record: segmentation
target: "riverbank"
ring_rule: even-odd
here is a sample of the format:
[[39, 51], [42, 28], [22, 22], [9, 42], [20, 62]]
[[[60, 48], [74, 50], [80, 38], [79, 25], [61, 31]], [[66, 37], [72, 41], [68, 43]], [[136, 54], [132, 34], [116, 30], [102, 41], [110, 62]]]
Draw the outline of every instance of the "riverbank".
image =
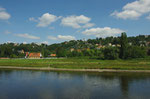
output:
[[133, 72], [137, 73], [135, 72], [142, 73], [150, 73], [150, 70], [123, 70], [109, 69], [70, 69], [56, 68], [44, 67], [46, 68], [42, 67], [41, 68], [35, 67], [19, 67], [5, 66], [0, 66], [0, 69], [8, 69], [23, 70], [35, 70], [50, 71], [67, 71], [82, 72]]
[[100, 60], [96, 59], [80, 58], [76, 58], [52, 59], [0, 59], [0, 64], [1, 68], [23, 69], [30, 69], [47, 70], [56, 70], [73, 71], [98, 71], [100, 72], [104, 70], [106, 71], [110, 71], [111, 69], [112, 73], [114, 71], [128, 71], [126, 70], [132, 71], [130, 70], [137, 71], [135, 70], [149, 71], [150, 69], [150, 57], [146, 57], [148, 58], [137, 59], [127, 60]]

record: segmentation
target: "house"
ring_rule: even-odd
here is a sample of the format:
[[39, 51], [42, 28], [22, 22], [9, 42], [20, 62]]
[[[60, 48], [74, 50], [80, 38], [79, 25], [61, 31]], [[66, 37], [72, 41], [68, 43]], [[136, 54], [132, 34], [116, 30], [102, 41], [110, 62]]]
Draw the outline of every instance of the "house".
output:
[[71, 48], [70, 51], [72, 52], [76, 49], [73, 48]]
[[108, 43], [108, 46], [112, 46], [112, 44], [110, 43]]
[[51, 57], [56, 57], [56, 54], [50, 54]]
[[[117, 47], [121, 47], [121, 45], [119, 44], [116, 45]], [[132, 44], [131, 43], [131, 45], [132, 45]]]
[[77, 52], [81, 52], [81, 49], [77, 49]]
[[150, 46], [150, 42], [146, 42], [146, 46]]
[[23, 49], [22, 50], [18, 50], [18, 53], [24, 54], [25, 53]]
[[28, 58], [42, 58], [42, 54], [40, 53], [29, 53]]
[[26, 56], [24, 57], [27, 58], [29, 54], [29, 52], [25, 52]]
[[95, 48], [97, 49], [105, 48], [105, 46], [100, 45]]

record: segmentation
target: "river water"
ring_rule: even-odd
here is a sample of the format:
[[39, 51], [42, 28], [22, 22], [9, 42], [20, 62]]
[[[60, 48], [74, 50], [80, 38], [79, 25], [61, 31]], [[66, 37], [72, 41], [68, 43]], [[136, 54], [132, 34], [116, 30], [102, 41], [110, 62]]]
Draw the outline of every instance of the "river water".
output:
[[2, 69], [4, 70], [0, 70], [0, 99], [149, 99], [150, 97], [150, 74], [144, 73], [101, 73], [71, 72], [60, 72], [40, 71], [18, 70], [6, 70]]

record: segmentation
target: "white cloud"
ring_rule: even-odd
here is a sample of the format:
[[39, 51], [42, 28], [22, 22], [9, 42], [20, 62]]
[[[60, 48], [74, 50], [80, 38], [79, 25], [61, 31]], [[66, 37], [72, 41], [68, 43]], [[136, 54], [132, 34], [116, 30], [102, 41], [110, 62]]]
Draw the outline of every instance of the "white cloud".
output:
[[122, 12], [118, 12], [116, 11], [110, 15], [115, 16], [118, 18], [127, 19], [134, 19], [134, 20], [138, 19], [141, 15], [141, 13], [139, 13], [133, 10], [129, 11], [131, 10], [126, 10]]
[[29, 21], [37, 22], [39, 21], [34, 18], [35, 17], [30, 17], [32, 18], [29, 18]]
[[57, 16], [47, 13], [43, 14], [39, 19], [39, 23], [36, 25], [39, 27], [45, 27], [49, 25], [53, 22], [54, 22], [58, 19]]
[[133, 2], [127, 4], [123, 7], [121, 12], [115, 11], [111, 14], [113, 16], [118, 17], [116, 18], [127, 19], [137, 19], [143, 15], [144, 14], [150, 13], [150, 0], [137, 0]]
[[92, 27], [96, 24], [93, 23], [88, 23], [84, 25], [83, 28], [87, 28]]
[[17, 42], [10, 41], [5, 42], [8, 43], [15, 43]]
[[7, 9], [0, 7], [0, 11], [5, 11]]
[[47, 44], [47, 46], [49, 42], [48, 41], [44, 41], [40, 43], [43, 44]]
[[57, 37], [52, 36], [48, 36], [48, 39], [53, 40], [57, 40]]
[[3, 33], [8, 34], [12, 33], [11, 32], [7, 30]]
[[35, 36], [27, 34], [27, 33], [23, 34], [15, 34], [15, 36], [16, 36], [29, 39], [40, 39], [40, 37]]
[[54, 27], [49, 27], [49, 29], [53, 30], [54, 29], [56, 28]]
[[7, 13], [5, 8], [0, 7], [0, 20], [7, 20], [12, 16], [8, 13]]
[[117, 28], [103, 27], [105, 28], [96, 28], [86, 29], [85, 31], [81, 32], [86, 35], [93, 35], [97, 37], [104, 37], [111, 36], [115, 36], [125, 31], [122, 30]]
[[146, 17], [146, 18], [150, 20], [150, 15]]
[[44, 14], [36, 20], [36, 19], [32, 17], [28, 19], [31, 21], [38, 22], [37, 27], [46, 27], [52, 23], [56, 21], [60, 18], [62, 17], [58, 17], [52, 14], [46, 13]]
[[28, 43], [24, 41], [23, 44], [27, 44]]
[[56, 37], [52, 36], [48, 36], [48, 39], [53, 40], [74, 40], [77, 39], [73, 36], [67, 35], [62, 36], [64, 35], [59, 35]]
[[73, 36], [68, 35], [64, 36], [62, 35], [58, 35], [58, 39], [67, 40], [74, 40], [77, 39]]
[[64, 17], [61, 21], [61, 25], [70, 27], [78, 29], [76, 28], [88, 28], [94, 26], [94, 24], [93, 23], [89, 23], [91, 20], [92, 19], [83, 15], [77, 16], [71, 15], [73, 16]]

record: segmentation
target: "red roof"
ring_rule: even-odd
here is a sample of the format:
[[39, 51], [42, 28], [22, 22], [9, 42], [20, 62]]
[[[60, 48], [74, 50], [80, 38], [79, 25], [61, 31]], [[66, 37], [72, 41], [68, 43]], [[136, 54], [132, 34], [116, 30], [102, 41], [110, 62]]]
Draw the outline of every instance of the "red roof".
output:
[[31, 53], [30, 52], [29, 57], [41, 57], [41, 53]]
[[55, 57], [56, 55], [57, 54], [52, 54], [49, 56]]

